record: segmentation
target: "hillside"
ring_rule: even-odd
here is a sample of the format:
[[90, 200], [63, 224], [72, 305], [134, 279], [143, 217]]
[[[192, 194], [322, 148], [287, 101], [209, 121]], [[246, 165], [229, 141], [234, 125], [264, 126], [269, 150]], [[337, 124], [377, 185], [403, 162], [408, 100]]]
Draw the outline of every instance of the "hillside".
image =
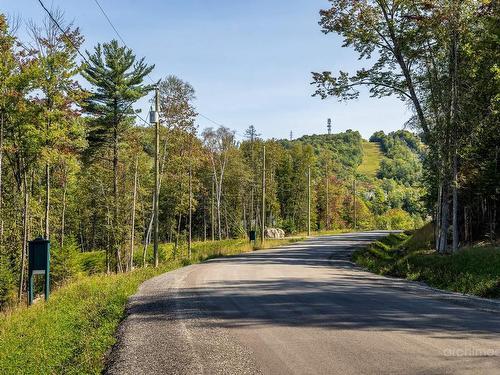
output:
[[364, 140], [362, 144], [363, 150], [363, 159], [362, 163], [358, 166], [357, 171], [360, 173], [372, 178], [376, 176], [376, 174], [379, 169], [382, 158], [382, 154], [379, 142], [368, 142]]

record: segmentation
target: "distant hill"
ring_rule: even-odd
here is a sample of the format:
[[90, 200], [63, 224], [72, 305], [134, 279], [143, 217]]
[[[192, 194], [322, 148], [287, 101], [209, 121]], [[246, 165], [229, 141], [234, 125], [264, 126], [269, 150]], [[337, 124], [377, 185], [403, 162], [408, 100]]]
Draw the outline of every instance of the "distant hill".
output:
[[362, 144], [363, 150], [363, 158], [362, 162], [357, 169], [358, 173], [360, 173], [372, 178], [376, 177], [377, 172], [378, 172], [383, 155], [381, 149], [379, 142], [370, 142], [363, 140]]

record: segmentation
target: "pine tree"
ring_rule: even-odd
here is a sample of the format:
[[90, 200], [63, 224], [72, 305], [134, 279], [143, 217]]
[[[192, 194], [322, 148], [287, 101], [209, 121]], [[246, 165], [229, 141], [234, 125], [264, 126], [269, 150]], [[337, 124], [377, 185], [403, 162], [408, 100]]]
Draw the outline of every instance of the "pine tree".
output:
[[149, 85], [144, 85], [142, 80], [153, 70], [154, 65], [148, 66], [143, 59], [136, 61], [136, 57], [131, 49], [119, 45], [115, 39], [109, 43], [97, 44], [93, 54], [86, 52], [90, 63], [83, 71], [83, 75], [93, 87], [92, 93], [86, 103], [85, 110], [94, 118], [90, 121], [89, 138], [89, 151], [93, 154], [103, 147], [112, 147], [113, 183], [113, 194], [112, 239], [111, 243], [112, 251], [107, 251], [115, 255], [115, 271], [121, 271], [120, 251], [119, 247], [123, 241], [125, 230], [118, 220], [120, 214], [118, 201], [119, 187], [119, 147], [121, 138], [131, 123], [131, 118], [134, 113], [132, 104], [145, 95], [153, 88]]

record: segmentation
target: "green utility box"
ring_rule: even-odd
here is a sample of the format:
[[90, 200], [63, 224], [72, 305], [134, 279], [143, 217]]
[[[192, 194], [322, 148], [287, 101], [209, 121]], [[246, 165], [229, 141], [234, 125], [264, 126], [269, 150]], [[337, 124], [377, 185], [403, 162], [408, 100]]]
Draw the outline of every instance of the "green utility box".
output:
[[48, 300], [50, 292], [50, 241], [39, 237], [32, 241], [29, 241], [28, 278], [29, 282], [28, 289], [28, 301], [31, 306], [34, 296], [34, 288], [33, 284], [34, 280], [34, 275], [40, 274], [45, 275], [45, 300]]

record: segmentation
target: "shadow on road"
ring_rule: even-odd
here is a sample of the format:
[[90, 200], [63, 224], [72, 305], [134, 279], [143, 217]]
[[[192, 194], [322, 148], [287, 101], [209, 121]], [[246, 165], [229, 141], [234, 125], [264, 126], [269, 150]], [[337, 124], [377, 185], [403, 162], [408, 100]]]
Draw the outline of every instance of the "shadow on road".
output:
[[[234, 327], [250, 327], [266, 325], [314, 327], [337, 329], [410, 331], [417, 333], [471, 333], [483, 337], [497, 337], [500, 332], [500, 316], [447, 303], [397, 288], [399, 281], [382, 278], [355, 269], [347, 260], [355, 247], [359, 247], [361, 242], [370, 242], [377, 238], [376, 234], [341, 235], [333, 242], [321, 237], [268, 252], [257, 252], [240, 256], [211, 260], [210, 265], [233, 265], [237, 267], [243, 264], [283, 266], [282, 273], [273, 279], [255, 280], [217, 281], [201, 287], [176, 289], [135, 297], [130, 313], [135, 314], [135, 319], [146, 320], [177, 319], [192, 319], [201, 325], [212, 325], [229, 328]], [[321, 278], [303, 278], [287, 276], [286, 272], [289, 266], [327, 267], [326, 276]]]

